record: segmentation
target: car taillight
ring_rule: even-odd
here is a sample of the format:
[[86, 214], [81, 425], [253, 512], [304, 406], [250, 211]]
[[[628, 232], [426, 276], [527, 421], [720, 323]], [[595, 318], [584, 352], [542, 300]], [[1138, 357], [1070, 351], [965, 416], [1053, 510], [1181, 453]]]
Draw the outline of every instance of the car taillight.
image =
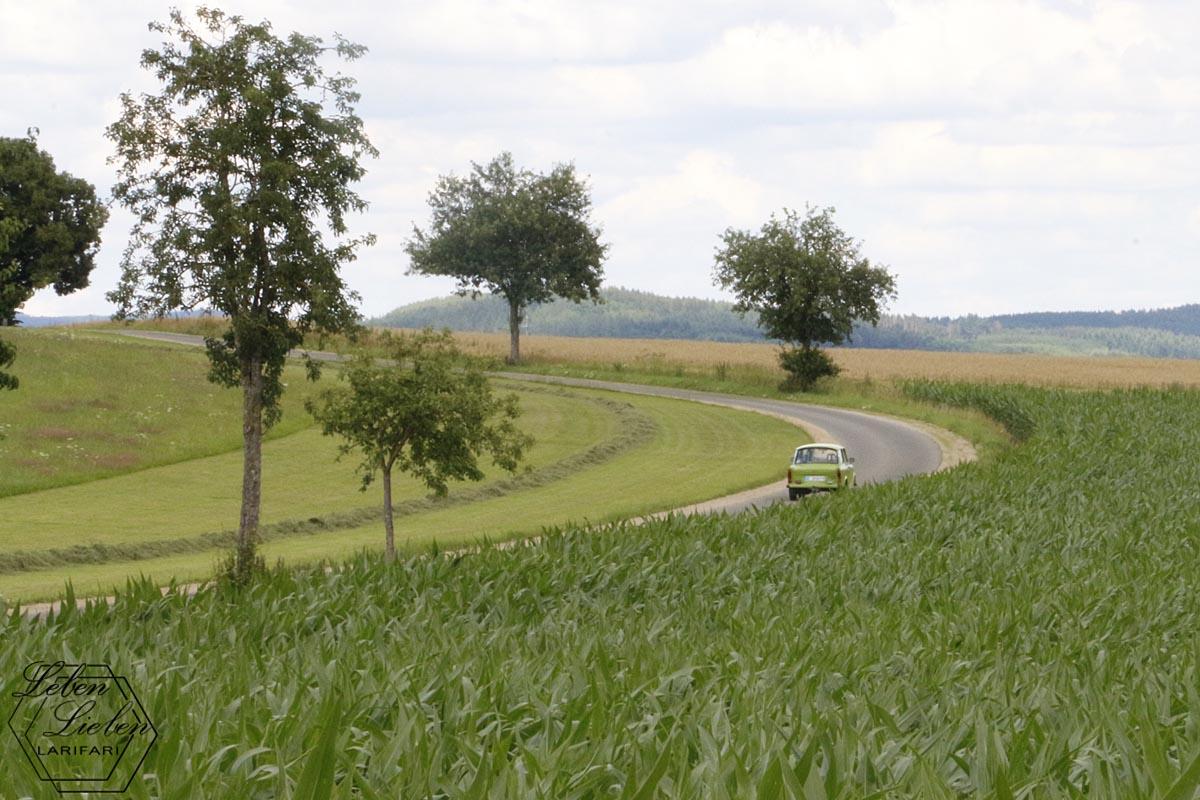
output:
[[791, 468], [790, 467], [787, 474], [787, 478], [789, 483], [793, 482], [793, 472]]
[[840, 468], [840, 466], [837, 471], [837, 479], [839, 483], [842, 479], [842, 472]]

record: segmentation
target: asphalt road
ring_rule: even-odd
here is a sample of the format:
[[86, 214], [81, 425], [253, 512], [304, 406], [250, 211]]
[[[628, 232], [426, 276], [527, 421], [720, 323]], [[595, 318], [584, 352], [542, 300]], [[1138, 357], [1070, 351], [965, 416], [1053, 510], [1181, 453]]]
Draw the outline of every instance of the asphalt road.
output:
[[[899, 420], [843, 409], [784, 401], [645, 385], [500, 371], [496, 376], [518, 380], [551, 383], [700, 402], [768, 414], [796, 422], [810, 431], [815, 439], [841, 443], [855, 459], [859, 486], [937, 471], [942, 461], [942, 452], [936, 440], [926, 432]], [[780, 442], [780, 480], [777, 485], [691, 507], [690, 510], [734, 512], [788, 499], [783, 480], [783, 472], [794, 443]], [[165, 332], [127, 330], [119, 332], [123, 335], [190, 345], [203, 345], [203, 337]], [[336, 361], [342, 358], [336, 353], [309, 351], [315, 360]]]

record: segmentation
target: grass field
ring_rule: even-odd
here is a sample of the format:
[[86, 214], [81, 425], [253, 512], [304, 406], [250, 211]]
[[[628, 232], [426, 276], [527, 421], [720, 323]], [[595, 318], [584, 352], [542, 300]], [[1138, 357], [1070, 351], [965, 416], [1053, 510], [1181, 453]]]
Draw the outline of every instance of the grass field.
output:
[[[570, 529], [531, 546], [454, 558], [411, 558], [390, 566], [362, 556], [336, 572], [281, 572], [243, 597], [208, 590], [193, 599], [160, 598], [153, 584], [136, 589], [113, 609], [69, 614], [49, 624], [15, 619], [0, 632], [0, 672], [8, 693], [27, 661], [101, 655], [133, 681], [163, 734], [132, 797], [294, 797], [315, 790], [328, 797], [766, 798], [1193, 798], [1200, 783], [1200, 528], [1199, 396], [1188, 390], [1074, 391], [912, 382], [904, 389], [917, 401], [967, 405], [994, 415], [1020, 442], [987, 462], [737, 518], [676, 519], [602, 533]], [[10, 737], [1, 737], [0, 786], [39, 787]], [[301, 787], [306, 764], [328, 765], [319, 782]]]
[[[519, 393], [524, 413], [520, 424], [538, 439], [522, 472], [512, 478], [496, 473], [480, 484], [455, 484], [445, 500], [432, 501], [417, 481], [401, 477], [394, 488], [399, 546], [412, 550], [434, 541], [446, 545], [536, 533], [543, 527], [585, 518], [600, 521], [674, 507], [762, 484], [778, 477], [781, 455], [805, 437], [796, 427], [772, 418], [692, 403], [515, 384], [501, 386]], [[237, 450], [167, 464], [89, 481], [0, 498], [0, 597], [28, 599], [56, 596], [69, 578], [85, 594], [104, 594], [130, 575], [146, 574], [161, 582], [205, 578], [230, 544], [240, 502], [241, 452]], [[377, 488], [361, 494], [351, 461], [336, 463], [336, 443], [311, 427], [275, 438], [264, 446], [263, 533], [268, 557], [296, 561], [340, 557], [380, 545], [382, 526]], [[205, 372], [197, 353], [165, 345], [71, 339], [52, 333], [23, 337], [53, 355], [82, 341], [102, 365], [127, 353], [141, 366], [147, 383], [154, 369], [176, 376], [180, 394]], [[94, 376], [83, 361], [71, 362], [58, 353], [62, 394], [86, 403], [94, 394], [108, 392], [116, 416], [132, 416], [146, 394], [121, 395], [124, 372], [113, 368]], [[206, 418], [206, 425], [238, 431], [236, 407]], [[171, 442], [191, 430], [182, 411], [163, 430]], [[25, 416], [26, 425], [44, 426], [43, 418]], [[70, 374], [86, 375], [87, 380], [69, 381]], [[36, 414], [42, 406], [32, 403], [27, 414]], [[307, 416], [293, 412], [295, 426]]]
[[[22, 381], [19, 391], [0, 393], [0, 497], [79, 482], [192, 459], [241, 448], [239, 393], [208, 382], [205, 354], [195, 349], [169, 353], [153, 343], [92, 334], [80, 329], [9, 330], [3, 336], [16, 346], [18, 355], [12, 371]], [[300, 367], [287, 367], [282, 421], [269, 432], [270, 437], [286, 436], [313, 424], [303, 409], [303, 400], [315, 389]]]
[[[1052, 357], [1044, 387], [1015, 384], [1020, 365], [981, 361], [986, 383], [948, 382], [920, 355], [896, 362], [896, 377], [833, 381], [811, 400], [912, 412], [985, 438], [987, 459], [949, 471], [736, 517], [675, 519], [601, 531], [570, 523], [534, 545], [449, 556], [424, 553], [390, 565], [359, 549], [379, 540], [378, 524], [340, 517], [335, 531], [280, 528], [264, 549], [297, 560], [348, 556], [336, 569], [280, 570], [244, 595], [208, 588], [194, 598], [160, 597], [155, 579], [130, 587], [116, 605], [38, 622], [13, 617], [0, 633], [0, 691], [10, 693], [28, 661], [101, 655], [133, 680], [162, 734], [131, 797], [706, 798], [1194, 799], [1200, 795], [1200, 496], [1200, 392], [1142, 371], [1131, 382], [1168, 385], [1116, 390], [1108, 358], [1087, 375]], [[547, 482], [442, 508], [416, 507], [399, 522], [414, 549], [428, 544], [422, 523], [442, 535], [533, 517], [549, 508], [622, 502], [646, 483], [633, 472], [654, 458], [645, 442]], [[766, 366], [678, 356], [612, 361], [597, 347], [576, 357], [561, 349], [528, 369], [769, 395], [777, 379]], [[696, 420], [630, 401], [668, 452], [717, 434]], [[216, 550], [99, 564], [105, 582], [151, 564], [156, 577], [210, 565]], [[685, 495], [695, 457], [655, 462], [655, 496]], [[42, 790], [10, 740], [1, 738], [0, 785]], [[574, 444], [573, 454], [632, 426], [609, 420]], [[306, 446], [301, 432], [271, 444]], [[27, 570], [0, 578], [37, 581], [39, 573]]]
[[[42, 549], [33, 544], [53, 537], [55, 532], [70, 531], [72, 540], [87, 545], [126, 545], [145, 541], [190, 538], [225, 530], [237, 521], [241, 498], [241, 450], [87, 483], [0, 499], [0, 571], [5, 557]], [[351, 458], [337, 462], [337, 440], [323, 436], [315, 426], [265, 444], [262, 522], [269, 526], [374, 507], [378, 492], [362, 493]], [[622, 422], [643, 417], [631, 408], [587, 401], [592, 398], [564, 393], [521, 391], [522, 427], [542, 435], [529, 454], [527, 466], [538, 470], [614, 438]], [[423, 498], [429, 492], [410, 476], [397, 476], [394, 487], [397, 503]], [[451, 496], [478, 488], [481, 484], [455, 484]], [[494, 475], [483, 486], [494, 484], [501, 476]]]

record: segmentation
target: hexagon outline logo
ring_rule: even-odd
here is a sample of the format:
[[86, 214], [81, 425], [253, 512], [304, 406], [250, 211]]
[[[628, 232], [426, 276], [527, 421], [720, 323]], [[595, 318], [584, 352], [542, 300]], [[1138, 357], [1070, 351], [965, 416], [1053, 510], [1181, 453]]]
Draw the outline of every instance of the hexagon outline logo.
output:
[[120, 793], [126, 791], [140, 770], [158, 733], [127, 678], [115, 674], [109, 665], [91, 663], [69, 664], [58, 662], [31, 662], [24, 671], [25, 689], [11, 693], [16, 700], [8, 719], [8, 726], [40, 781], [49, 782], [60, 793]]

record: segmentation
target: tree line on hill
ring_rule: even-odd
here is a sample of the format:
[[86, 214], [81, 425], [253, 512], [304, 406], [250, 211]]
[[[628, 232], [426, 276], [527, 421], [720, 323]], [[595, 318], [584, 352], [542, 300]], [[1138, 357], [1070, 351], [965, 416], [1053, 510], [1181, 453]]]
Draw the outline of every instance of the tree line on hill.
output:
[[[877, 326], [857, 325], [847, 347], [929, 350], [934, 351], [1040, 353], [1058, 355], [1122, 355], [1175, 358], [1200, 358], [1200, 305], [1187, 305], [1176, 308], [1132, 311], [1078, 312], [1048, 312], [991, 316], [935, 317], [883, 314]], [[733, 312], [731, 303], [705, 299], [666, 297], [649, 292], [617, 287], [600, 289], [602, 303], [596, 305], [555, 302], [530, 307], [523, 330], [534, 335], [618, 338], [654, 338], [756, 343], [766, 340], [753, 312], [742, 317]], [[496, 332], [507, 330], [506, 306], [502, 299], [486, 295], [475, 300], [458, 297], [437, 298], [405, 305], [370, 321], [371, 325], [400, 328], [446, 327], [464, 331]]]
[[[755, 315], [740, 317], [732, 312], [730, 304], [701, 299], [666, 297], [643, 291], [621, 288], [601, 289], [602, 303], [593, 305], [556, 302], [541, 304], [530, 309], [524, 329], [529, 334], [589, 337], [698, 339], [729, 342], [761, 341], [763, 337]], [[457, 297], [433, 299], [406, 305], [371, 321], [373, 325], [402, 328], [447, 327], [456, 330], [493, 332], [507, 330], [507, 307], [501, 298], [489, 295], [473, 300]]]

